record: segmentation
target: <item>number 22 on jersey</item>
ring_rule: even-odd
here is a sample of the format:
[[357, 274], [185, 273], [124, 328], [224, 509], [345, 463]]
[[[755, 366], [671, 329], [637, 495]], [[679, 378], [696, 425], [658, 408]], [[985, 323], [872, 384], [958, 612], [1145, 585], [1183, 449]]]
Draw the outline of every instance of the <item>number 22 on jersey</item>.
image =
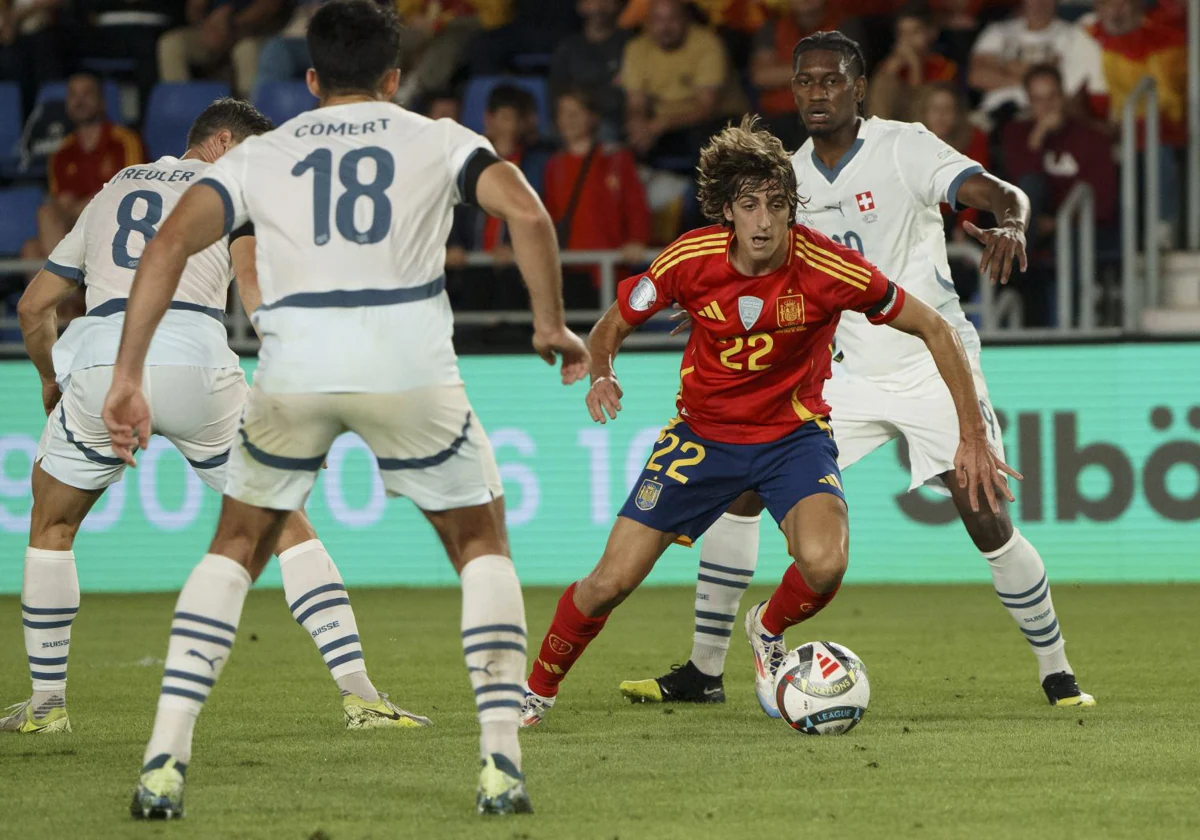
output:
[[[338, 233], [346, 240], [358, 244], [374, 244], [383, 240], [391, 227], [392, 207], [386, 191], [393, 183], [395, 171], [394, 159], [390, 152], [380, 147], [371, 146], [349, 151], [341, 159], [338, 166], [338, 178], [344, 191], [332, 209]], [[318, 148], [294, 166], [291, 172], [293, 176], [302, 177], [311, 170], [313, 174], [314, 243], [319, 246], [328, 244], [331, 234], [330, 220], [332, 199], [333, 152], [328, 148]], [[360, 198], [369, 199], [371, 208], [370, 225], [364, 230], [358, 228], [355, 219], [355, 209]], [[360, 180], [359, 165], [364, 159], [374, 162], [374, 177], [368, 184]]]

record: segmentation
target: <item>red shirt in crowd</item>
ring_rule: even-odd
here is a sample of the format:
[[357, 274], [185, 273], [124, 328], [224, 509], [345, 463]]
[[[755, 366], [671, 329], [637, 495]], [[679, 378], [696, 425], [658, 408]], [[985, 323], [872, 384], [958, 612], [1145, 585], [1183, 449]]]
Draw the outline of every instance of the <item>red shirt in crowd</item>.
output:
[[51, 158], [48, 171], [50, 193], [55, 196], [68, 195], [78, 198], [91, 198], [118, 172], [125, 167], [145, 162], [145, 153], [140, 139], [136, 133], [126, 128], [105, 122], [101, 127], [100, 138], [96, 147], [90, 151], [84, 150], [76, 131], [69, 134]]
[[1116, 220], [1118, 186], [1116, 167], [1113, 162], [1110, 144], [1106, 136], [1083, 121], [1069, 118], [1058, 131], [1047, 134], [1040, 150], [1029, 149], [1029, 138], [1035, 124], [1032, 120], [1017, 120], [1005, 126], [1001, 137], [1007, 178], [1014, 183], [1027, 174], [1040, 174], [1046, 177], [1051, 213], [1060, 206], [1076, 182], [1085, 181], [1094, 190], [1096, 221], [1102, 227], [1114, 224]]
[[[976, 128], [972, 128], [969, 141], [965, 149], [961, 150], [965, 155], [981, 165], [986, 170], [990, 168], [990, 150], [988, 134]], [[957, 211], [946, 203], [941, 203], [940, 208], [944, 218], [953, 219], [955, 227], [961, 227], [967, 220], [976, 225], [980, 225], [980, 210], [970, 207]]]
[[735, 237], [727, 227], [712, 226], [688, 232], [662, 252], [647, 272], [627, 278], [619, 284], [617, 298], [622, 316], [629, 324], [640, 325], [657, 312], [678, 302], [692, 318], [691, 338], [683, 359], [678, 407], [682, 418], [699, 436], [725, 443], [765, 443], [780, 439], [806, 423], [828, 416], [830, 408], [823, 398], [823, 383], [830, 375], [832, 339], [842, 310], [865, 312], [873, 323], [884, 324], [895, 318], [904, 306], [904, 293], [858, 253], [798, 224], [790, 230], [786, 262], [772, 273], [752, 278], [736, 271], [729, 256]]
[[[563, 247], [572, 250], [614, 250], [630, 242], [646, 243], [650, 235], [650, 213], [644, 188], [638, 176], [634, 159], [629, 151], [604, 145], [596, 147], [571, 222]], [[544, 198], [547, 209], [556, 224], [563, 221], [587, 156], [563, 151], [554, 155], [547, 164], [544, 185]]]

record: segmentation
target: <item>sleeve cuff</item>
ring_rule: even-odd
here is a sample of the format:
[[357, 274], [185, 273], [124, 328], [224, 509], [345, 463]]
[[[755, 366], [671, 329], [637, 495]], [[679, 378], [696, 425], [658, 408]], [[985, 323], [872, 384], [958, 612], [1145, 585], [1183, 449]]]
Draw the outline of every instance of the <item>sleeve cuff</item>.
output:
[[65, 266], [47, 259], [42, 269], [50, 273], [83, 285], [85, 276], [84, 270], [80, 268]]
[[205, 185], [216, 191], [222, 201], [224, 212], [223, 234], [227, 236], [232, 232], [234, 225], [235, 215], [232, 198], [224, 185], [215, 179], [209, 178], [204, 178], [197, 182], [198, 185]]
[[875, 325], [884, 325], [895, 319], [901, 312], [907, 299], [904, 290], [893, 282], [889, 280], [887, 290], [880, 302], [865, 312], [869, 322]]
[[965, 208], [957, 203], [957, 194], [963, 183], [971, 176], [985, 172], [984, 167], [977, 163], [974, 163], [957, 174], [948, 187], [946, 194], [946, 201], [956, 212]]

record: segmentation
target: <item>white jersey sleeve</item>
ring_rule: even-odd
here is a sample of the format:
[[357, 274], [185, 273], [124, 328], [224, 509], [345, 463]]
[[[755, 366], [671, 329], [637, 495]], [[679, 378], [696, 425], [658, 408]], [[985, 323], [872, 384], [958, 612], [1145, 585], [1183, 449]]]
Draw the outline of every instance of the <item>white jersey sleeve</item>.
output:
[[456, 188], [456, 203], [462, 203], [467, 199], [465, 181], [468, 165], [477, 152], [484, 151], [494, 153], [494, 148], [486, 138], [452, 120], [442, 119], [436, 124], [445, 131], [445, 146], [447, 166]]
[[244, 195], [245, 174], [249, 159], [247, 148], [250, 144], [249, 139], [226, 153], [209, 169], [198, 183], [214, 189], [221, 198], [224, 209], [224, 234], [228, 235], [233, 231], [249, 221], [248, 210]]
[[53, 250], [43, 267], [49, 272], [83, 285], [87, 269], [87, 242], [85, 234], [89, 212], [93, 204], [89, 203], [85, 208], [70, 231]]
[[896, 167], [905, 185], [919, 204], [936, 205], [945, 202], [957, 208], [957, 193], [963, 182], [970, 176], [985, 171], [981, 165], [952, 147], [918, 124], [912, 124], [903, 142], [893, 146]]

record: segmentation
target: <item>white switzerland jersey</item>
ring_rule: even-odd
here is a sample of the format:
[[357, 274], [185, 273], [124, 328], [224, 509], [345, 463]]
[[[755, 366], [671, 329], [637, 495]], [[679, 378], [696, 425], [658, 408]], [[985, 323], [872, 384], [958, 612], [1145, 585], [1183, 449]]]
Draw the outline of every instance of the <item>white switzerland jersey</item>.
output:
[[263, 339], [255, 386], [268, 393], [393, 392], [461, 381], [452, 342], [452, 314], [444, 288], [445, 246], [455, 205], [463, 200], [461, 179], [470, 156], [491, 145], [479, 135], [449, 120], [433, 121], [389, 103], [363, 102], [316, 109], [301, 115], [265, 135], [251, 138], [224, 156], [203, 181], [223, 195], [227, 230], [252, 220], [257, 238], [257, 269], [263, 302], [254, 319]]
[[[47, 271], [86, 285], [87, 316], [72, 322], [54, 349], [55, 370], [60, 380], [85, 367], [114, 364], [124, 317], [125, 306], [142, 252], [184, 192], [212, 169], [209, 163], [166, 156], [152, 163], [130, 166], [118, 172], [87, 206], [71, 231], [53, 251], [44, 267]], [[147, 358], [147, 365], [189, 365], [201, 367], [223, 367], [237, 364], [237, 358], [229, 349], [223, 319], [229, 286], [233, 277], [228, 241], [225, 237], [189, 259], [171, 305], [154, 337]]]
[[[962, 312], [948, 266], [940, 202], [954, 203], [958, 189], [968, 176], [983, 171], [981, 166], [938, 139], [922, 125], [871, 118], [861, 122], [857, 139], [833, 171], [815, 157], [811, 138], [793, 156], [800, 202], [796, 220], [861, 253], [891, 280], [943, 314], [958, 329], [968, 352], [978, 352], [979, 338]], [[853, 375], [876, 377], [904, 377], [934, 363], [922, 340], [895, 330], [870, 325], [862, 313], [843, 312], [836, 334], [837, 348], [845, 355], [839, 368]]]

